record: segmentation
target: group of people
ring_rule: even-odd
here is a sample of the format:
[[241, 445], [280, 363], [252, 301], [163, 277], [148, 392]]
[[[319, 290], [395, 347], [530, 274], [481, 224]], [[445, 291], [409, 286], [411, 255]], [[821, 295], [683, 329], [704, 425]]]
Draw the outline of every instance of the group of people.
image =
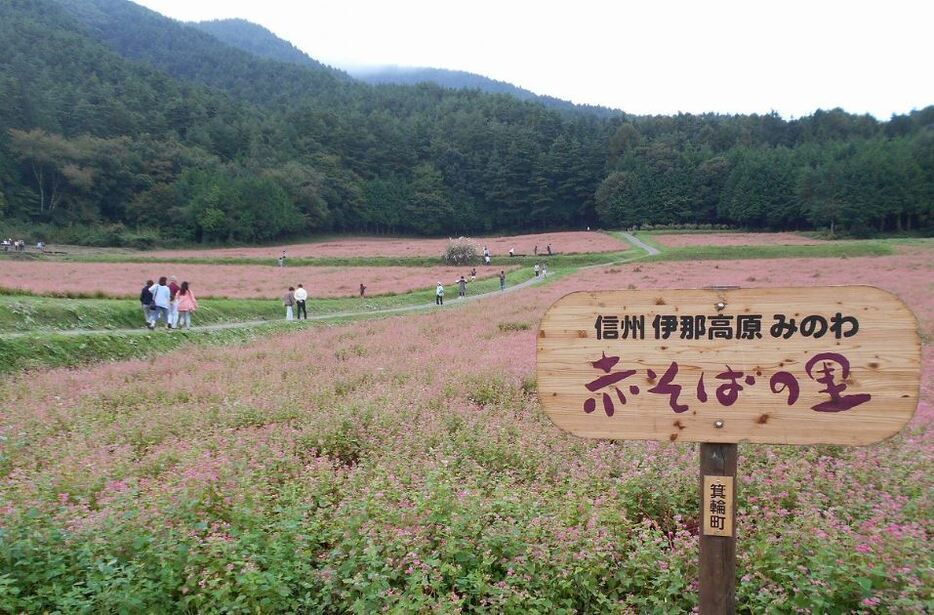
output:
[[[515, 248], [510, 248], [508, 251], [508, 255], [511, 257], [522, 256], [527, 256], [524, 254], [516, 253]], [[547, 243], [546, 249], [543, 253], [543, 255], [551, 256], [555, 254], [552, 250], [551, 245]], [[533, 249], [533, 255], [538, 257], [539, 253], [538, 245], [536, 244]], [[485, 247], [484, 250], [484, 254], [486, 255], [489, 253]]]
[[[282, 297], [282, 303], [286, 310], [286, 320], [290, 321], [300, 319], [308, 319], [307, 310], [308, 292], [301, 283], [296, 286], [290, 286], [286, 292]], [[359, 289], [359, 296], [364, 299], [367, 286], [360, 282]]]
[[297, 319], [303, 319], [307, 320], [307, 303], [308, 295], [307, 291], [302, 284], [298, 284], [297, 287], [290, 286], [282, 298], [283, 304], [286, 309], [286, 320], [289, 321], [295, 320], [297, 315]]
[[[458, 298], [466, 297], [467, 291], [468, 280], [466, 276], [462, 275], [455, 283], [458, 288]], [[444, 284], [440, 281], [438, 281], [435, 294], [436, 301], [436, 305], [443, 306], [444, 302], [445, 290]], [[498, 275], [501, 291], [506, 290], [506, 274], [502, 269]], [[472, 268], [470, 275], [470, 282], [476, 280], [477, 274], [476, 268]]]
[[[7, 238], [1, 241], [0, 244], [4, 252], [14, 251], [15, 252], [25, 252], [26, 248], [26, 244], [25, 240], [19, 239], [18, 241], [11, 238]], [[37, 251], [43, 251], [45, 246], [44, 242], [39, 241], [36, 246]]]
[[198, 309], [198, 303], [190, 287], [189, 282], [184, 281], [178, 286], [176, 276], [161, 276], [155, 284], [152, 280], [147, 280], [140, 294], [140, 300], [147, 327], [151, 330], [155, 329], [158, 323], [162, 321], [167, 329], [191, 328], [191, 315]]

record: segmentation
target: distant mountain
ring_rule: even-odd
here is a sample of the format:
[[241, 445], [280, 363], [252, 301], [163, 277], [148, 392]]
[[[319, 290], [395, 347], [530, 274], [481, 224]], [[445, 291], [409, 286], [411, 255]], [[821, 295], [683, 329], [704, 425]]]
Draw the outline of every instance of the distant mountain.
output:
[[[512, 84], [469, 72], [443, 69], [389, 66], [347, 69], [348, 74], [371, 85], [391, 84], [400, 85], [434, 84], [447, 89], [474, 89], [484, 92], [510, 95], [520, 100], [537, 102], [556, 110], [591, 113], [603, 117], [622, 116], [622, 111], [591, 105], [579, 105], [550, 96], [540, 95]], [[214, 21], [193, 22], [189, 24], [228, 45], [262, 58], [319, 69], [336, 70], [317, 61], [293, 45], [262, 26], [242, 19], [223, 19]]]
[[602, 117], [623, 116], [623, 111], [592, 105], [581, 105], [546, 95], [540, 95], [507, 82], [496, 80], [469, 72], [434, 68], [388, 66], [384, 67], [367, 67], [346, 69], [351, 76], [371, 84], [385, 84], [414, 85], [422, 83], [432, 83], [448, 89], [474, 89], [489, 93], [506, 94], [525, 101], [537, 102], [555, 110], [592, 113]]
[[253, 54], [259, 57], [297, 65], [322, 69], [335, 70], [315, 60], [289, 42], [278, 37], [263, 26], [241, 19], [221, 19], [217, 20], [188, 23], [193, 27], [209, 34], [228, 45]]

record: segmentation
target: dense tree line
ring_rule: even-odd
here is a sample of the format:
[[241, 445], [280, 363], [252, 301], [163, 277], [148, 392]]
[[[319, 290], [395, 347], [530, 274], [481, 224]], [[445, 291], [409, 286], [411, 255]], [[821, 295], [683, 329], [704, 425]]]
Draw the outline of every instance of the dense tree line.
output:
[[[929, 229], [934, 222], [934, 106], [884, 123], [831, 110], [788, 123], [770, 115], [763, 118], [737, 118], [725, 123], [718, 118], [678, 117], [682, 125], [667, 134], [658, 134], [653, 123], [639, 120], [622, 124], [611, 139], [610, 171], [597, 190], [597, 212], [605, 223], [621, 225], [696, 223], [723, 223], [756, 229], [796, 229], [825, 228], [859, 235], [896, 230]], [[707, 126], [697, 127], [697, 119], [708, 121]]]
[[226, 45], [204, 32], [163, 17], [124, 0], [7, 0], [0, 4], [0, 191], [0, 220], [84, 241], [149, 243], [163, 239], [206, 242], [257, 241], [323, 230], [434, 234], [695, 222], [724, 223], [753, 228], [832, 228], [854, 233], [931, 227], [934, 187], [934, 106], [884, 122], [835, 110], [792, 121], [773, 116], [684, 115], [651, 117], [561, 112], [508, 96], [430, 86], [366, 85], [322, 65], [278, 63]]

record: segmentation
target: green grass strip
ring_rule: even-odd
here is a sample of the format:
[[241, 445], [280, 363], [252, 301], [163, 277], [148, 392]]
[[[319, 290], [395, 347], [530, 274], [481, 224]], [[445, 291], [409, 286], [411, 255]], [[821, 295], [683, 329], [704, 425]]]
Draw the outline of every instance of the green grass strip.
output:
[[[52, 260], [72, 262], [107, 263], [167, 263], [221, 265], [248, 265], [277, 266], [276, 258], [266, 257], [156, 257], [131, 254], [78, 254], [59, 256], [36, 256], [36, 260]], [[386, 266], [417, 267], [448, 266], [440, 257], [417, 256], [413, 257], [362, 257], [288, 257], [287, 267], [306, 266], [335, 267], [382, 267]], [[499, 256], [491, 258], [491, 266], [501, 268], [518, 265], [530, 267], [537, 263], [547, 262], [550, 267], [590, 265], [620, 260], [632, 255], [632, 250], [618, 252], [561, 254], [549, 256]], [[0, 253], [0, 259], [5, 257]]]
[[645, 261], [729, 260], [751, 259], [856, 257], [867, 256], [886, 256], [895, 253], [890, 245], [874, 241], [856, 241], [809, 245], [724, 246], [700, 246], [664, 248], [661, 254], [655, 256], [647, 257]]

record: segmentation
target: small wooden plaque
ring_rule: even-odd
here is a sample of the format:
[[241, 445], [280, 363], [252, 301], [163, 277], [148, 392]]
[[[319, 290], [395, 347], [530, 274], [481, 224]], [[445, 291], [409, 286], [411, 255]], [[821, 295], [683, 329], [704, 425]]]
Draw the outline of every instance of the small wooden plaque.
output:
[[913, 415], [918, 404], [921, 367], [921, 350], [916, 318], [900, 299], [888, 292], [869, 286], [798, 288], [603, 291], [571, 293], [555, 302], [543, 316], [538, 334], [537, 377], [540, 400], [547, 414], [560, 428], [583, 437], [726, 443], [827, 444], [858, 445], [880, 441], [897, 433]]
[[704, 475], [703, 521], [703, 535], [733, 537], [734, 520], [735, 516], [734, 511], [734, 478], [730, 476], [718, 476]]

